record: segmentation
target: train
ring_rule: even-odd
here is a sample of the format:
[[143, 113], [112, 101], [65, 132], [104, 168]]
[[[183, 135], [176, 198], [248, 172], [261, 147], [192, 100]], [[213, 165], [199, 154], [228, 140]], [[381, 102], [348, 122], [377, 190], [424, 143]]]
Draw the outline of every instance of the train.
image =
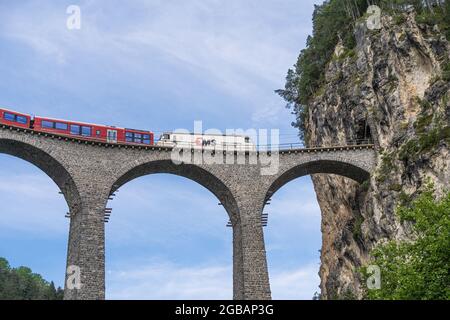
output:
[[214, 150], [255, 151], [256, 147], [248, 136], [234, 135], [207, 135], [186, 133], [164, 132], [155, 143], [154, 132], [150, 131], [116, 127], [112, 126], [72, 121], [36, 116], [0, 108], [0, 125], [5, 125], [20, 128], [29, 129], [39, 132], [59, 135], [80, 140], [105, 143], [144, 146], [179, 147], [183, 148], [187, 147], [195, 149]]
[[196, 149], [228, 151], [256, 151], [256, 146], [252, 141], [249, 136], [241, 135], [206, 134], [175, 132], [166, 132], [161, 135], [156, 145], [183, 148], [183, 147]]
[[121, 128], [112, 126], [100, 125], [89, 123], [70, 121], [52, 118], [34, 116], [5, 109], [0, 109], [0, 124], [22, 128], [31, 129], [38, 132], [54, 134], [89, 141], [112, 143], [116, 144], [119, 143], [137, 145], [154, 145], [154, 136], [153, 132], [149, 131]]

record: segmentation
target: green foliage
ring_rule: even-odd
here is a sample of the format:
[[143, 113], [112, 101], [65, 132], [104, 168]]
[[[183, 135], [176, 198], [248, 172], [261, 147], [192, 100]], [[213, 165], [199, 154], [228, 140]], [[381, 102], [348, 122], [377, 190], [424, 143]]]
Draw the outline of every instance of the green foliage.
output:
[[432, 10], [423, 10], [419, 11], [419, 13], [416, 18], [417, 22], [425, 24], [432, 25], [430, 26], [438, 25], [440, 29], [445, 35], [448, 40], [450, 40], [450, 1], [440, 1], [443, 3], [440, 5], [435, 5]]
[[394, 169], [395, 171], [394, 158], [393, 153], [389, 153], [391, 154], [384, 154], [382, 157], [381, 165], [377, 173], [377, 174], [376, 178], [377, 182], [384, 182], [392, 173]]
[[322, 300], [322, 298], [321, 293], [315, 292], [312, 298], [312, 300]]
[[427, 127], [431, 125], [433, 118], [433, 114], [427, 114], [425, 113], [418, 117], [414, 124], [415, 131], [420, 134], [423, 134], [426, 130]]
[[397, 192], [400, 192], [402, 189], [402, 185], [400, 184], [392, 184], [389, 186], [389, 190]]
[[400, 25], [406, 22], [406, 18], [405, 15], [404, 15], [400, 13], [401, 14], [396, 14], [394, 17], [394, 23], [398, 25]]
[[31, 272], [32, 270], [26, 267], [11, 268], [8, 262], [5, 258], [0, 258], [0, 300], [62, 300], [63, 296], [63, 290], [60, 288], [56, 289], [53, 282], [49, 283], [43, 279], [40, 275]]
[[436, 148], [441, 141], [445, 141], [446, 143], [450, 144], [450, 126], [446, 126], [444, 127], [439, 127], [432, 129], [427, 132], [419, 134], [418, 138], [414, 138], [410, 140], [406, 143], [400, 148], [398, 158], [404, 162], [416, 160], [420, 155], [428, 152]]
[[346, 54], [350, 56], [356, 54], [352, 49], [357, 45], [353, 33], [352, 16], [360, 15], [360, 13], [365, 11], [367, 4], [365, 0], [329, 0], [320, 5], [316, 5], [313, 16], [313, 36], [308, 37], [306, 49], [302, 50], [294, 67], [294, 69], [290, 69], [287, 74], [285, 88], [275, 91], [287, 101], [287, 107], [292, 108], [297, 120], [293, 125], [300, 129], [300, 138], [304, 141], [305, 122], [308, 112], [307, 104], [324, 82], [324, 73], [326, 66], [333, 56], [335, 46], [336, 46], [340, 37], [347, 50]]
[[432, 106], [430, 102], [429, 101], [425, 99], [421, 99], [417, 97], [416, 100], [416, 101], [420, 106], [422, 109], [422, 111], [426, 111], [425, 112], [432, 109]]
[[357, 298], [355, 294], [351, 289], [348, 289], [338, 294], [337, 292], [332, 293], [329, 295], [329, 299], [332, 300], [356, 300]]
[[443, 16], [443, 20], [444, 28], [442, 28], [446, 35], [447, 40], [449, 40], [450, 42], [450, 1], [447, 0], [444, 5], [444, 9], [443, 12], [444, 12]]
[[356, 217], [353, 223], [352, 233], [353, 237], [354, 240], [356, 241], [362, 237], [362, 224], [364, 221], [364, 217], [360, 215]]
[[353, 61], [355, 61], [357, 57], [356, 51], [355, 48], [350, 48], [352, 49], [345, 48], [344, 52], [336, 59], [339, 61], [343, 61], [349, 59]]
[[[381, 271], [381, 288], [377, 290], [367, 290], [366, 299], [380, 299], [384, 300], [411, 299], [417, 300], [434, 299], [450, 299], [450, 191], [440, 201], [434, 198], [432, 188], [428, 187], [418, 198], [408, 205], [399, 207], [397, 213], [402, 222], [411, 222], [415, 239], [414, 241], [391, 241], [375, 248], [371, 253], [373, 260], [371, 264], [379, 266]], [[362, 271], [365, 279], [369, 276], [365, 271]]]
[[408, 195], [405, 191], [401, 190], [398, 197], [399, 203], [402, 206], [404, 206], [408, 204], [412, 201], [411, 196], [412, 195]]
[[370, 180], [367, 180], [363, 182], [360, 187], [362, 189], [360, 190], [364, 192], [368, 191], [368, 190], [370, 186]]
[[291, 124], [299, 129], [300, 140], [305, 141], [306, 128], [305, 123], [308, 117], [308, 105], [314, 97], [321, 95], [317, 93], [324, 86], [326, 67], [333, 57], [335, 47], [341, 38], [345, 50], [343, 56], [337, 57], [339, 61], [345, 59], [353, 59], [357, 56], [355, 51], [356, 41], [353, 31], [355, 23], [360, 22], [362, 17], [366, 17], [367, 5], [374, 4], [382, 8], [383, 12], [392, 14], [398, 24], [405, 22], [404, 12], [407, 7], [412, 5], [418, 13], [419, 19], [426, 19], [427, 23], [438, 23], [442, 30], [448, 34], [450, 23], [450, 1], [429, 0], [425, 2], [421, 0], [325, 0], [322, 5], [315, 5], [313, 16], [313, 34], [307, 40], [306, 49], [302, 50], [294, 67], [287, 72], [285, 88], [276, 91], [287, 103], [287, 107], [291, 109], [297, 120]]
[[[449, 82], [450, 80], [450, 61], [449, 61], [444, 64], [442, 72], [442, 80]], [[449, 9], [450, 11], [450, 8]]]

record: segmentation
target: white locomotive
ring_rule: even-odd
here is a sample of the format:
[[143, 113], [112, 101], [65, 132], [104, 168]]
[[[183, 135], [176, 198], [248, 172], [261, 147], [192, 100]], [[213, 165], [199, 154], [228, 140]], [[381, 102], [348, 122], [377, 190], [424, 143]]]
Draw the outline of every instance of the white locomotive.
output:
[[198, 149], [224, 151], [256, 151], [256, 145], [251, 141], [250, 137], [242, 135], [238, 135], [202, 134], [186, 133], [166, 132], [161, 135], [159, 140], [155, 145], [173, 147]]

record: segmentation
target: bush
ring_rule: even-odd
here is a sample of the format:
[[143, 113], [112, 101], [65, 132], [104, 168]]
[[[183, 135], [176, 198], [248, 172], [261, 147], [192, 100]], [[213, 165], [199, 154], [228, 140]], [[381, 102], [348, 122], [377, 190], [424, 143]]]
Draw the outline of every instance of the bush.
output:
[[399, 153], [398, 158], [404, 162], [416, 160], [419, 156], [428, 152], [436, 148], [441, 141], [445, 141], [446, 143], [450, 144], [450, 125], [445, 127], [438, 127], [431, 130], [427, 132], [420, 134], [418, 138], [414, 138], [410, 140], [401, 147]]
[[417, 118], [417, 119], [415, 123], [414, 122], [414, 127], [416, 131], [416, 132], [420, 134], [425, 132], [427, 127], [432, 123], [433, 118], [433, 114], [424, 114]]
[[353, 222], [353, 226], [352, 231], [353, 239], [356, 241], [362, 237], [362, 225], [364, 221], [364, 217], [359, 215], [359, 216], [356, 217]]
[[393, 153], [389, 153], [391, 154], [386, 154], [382, 156], [381, 166], [380, 167], [378, 171], [378, 174], [376, 178], [377, 182], [384, 182], [393, 172], [396, 169], [394, 163], [394, 157]]
[[402, 191], [402, 185], [400, 184], [392, 184], [389, 186], [389, 190], [393, 191], [398, 192]]
[[[450, 299], [450, 250], [450, 191], [440, 201], [434, 198], [433, 189], [429, 188], [411, 203], [398, 208], [397, 213], [402, 222], [408, 222], [412, 224], [415, 241], [391, 241], [375, 248], [371, 253], [373, 260], [370, 264], [379, 266], [381, 271], [381, 288], [377, 290], [366, 290], [366, 299], [383, 300], [412, 299], [416, 300], [435, 299], [446, 300]], [[367, 279], [370, 275], [363, 269], [363, 278]]]
[[449, 80], [450, 82], [450, 62], [446, 62], [444, 65], [442, 72], [442, 78], [443, 80], [448, 82]]

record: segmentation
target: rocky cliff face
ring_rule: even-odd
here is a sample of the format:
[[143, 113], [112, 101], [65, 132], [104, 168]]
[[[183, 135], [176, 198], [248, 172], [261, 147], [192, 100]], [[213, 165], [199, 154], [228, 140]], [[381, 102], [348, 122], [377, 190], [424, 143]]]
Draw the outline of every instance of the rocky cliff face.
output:
[[408, 237], [408, 226], [400, 223], [395, 214], [396, 205], [413, 196], [429, 181], [433, 182], [438, 194], [449, 187], [450, 167], [449, 147], [450, 143], [450, 88], [448, 72], [443, 71], [450, 61], [450, 45], [437, 28], [418, 24], [412, 11], [398, 17], [382, 16], [382, 30], [369, 31], [363, 21], [355, 29], [357, 47], [351, 50], [344, 48], [339, 44], [326, 72], [326, 84], [318, 91], [314, 100], [309, 106], [309, 116], [306, 126], [308, 144], [321, 146], [343, 144], [370, 135], [376, 146], [378, 154], [378, 165], [370, 180], [362, 185], [342, 177], [327, 175], [314, 175], [313, 180], [315, 189], [322, 212], [322, 224], [323, 244], [321, 252], [322, 263], [320, 271], [322, 296], [327, 299], [361, 297], [361, 280], [357, 268], [369, 261], [368, 251], [376, 244], [385, 239], [400, 239]]

